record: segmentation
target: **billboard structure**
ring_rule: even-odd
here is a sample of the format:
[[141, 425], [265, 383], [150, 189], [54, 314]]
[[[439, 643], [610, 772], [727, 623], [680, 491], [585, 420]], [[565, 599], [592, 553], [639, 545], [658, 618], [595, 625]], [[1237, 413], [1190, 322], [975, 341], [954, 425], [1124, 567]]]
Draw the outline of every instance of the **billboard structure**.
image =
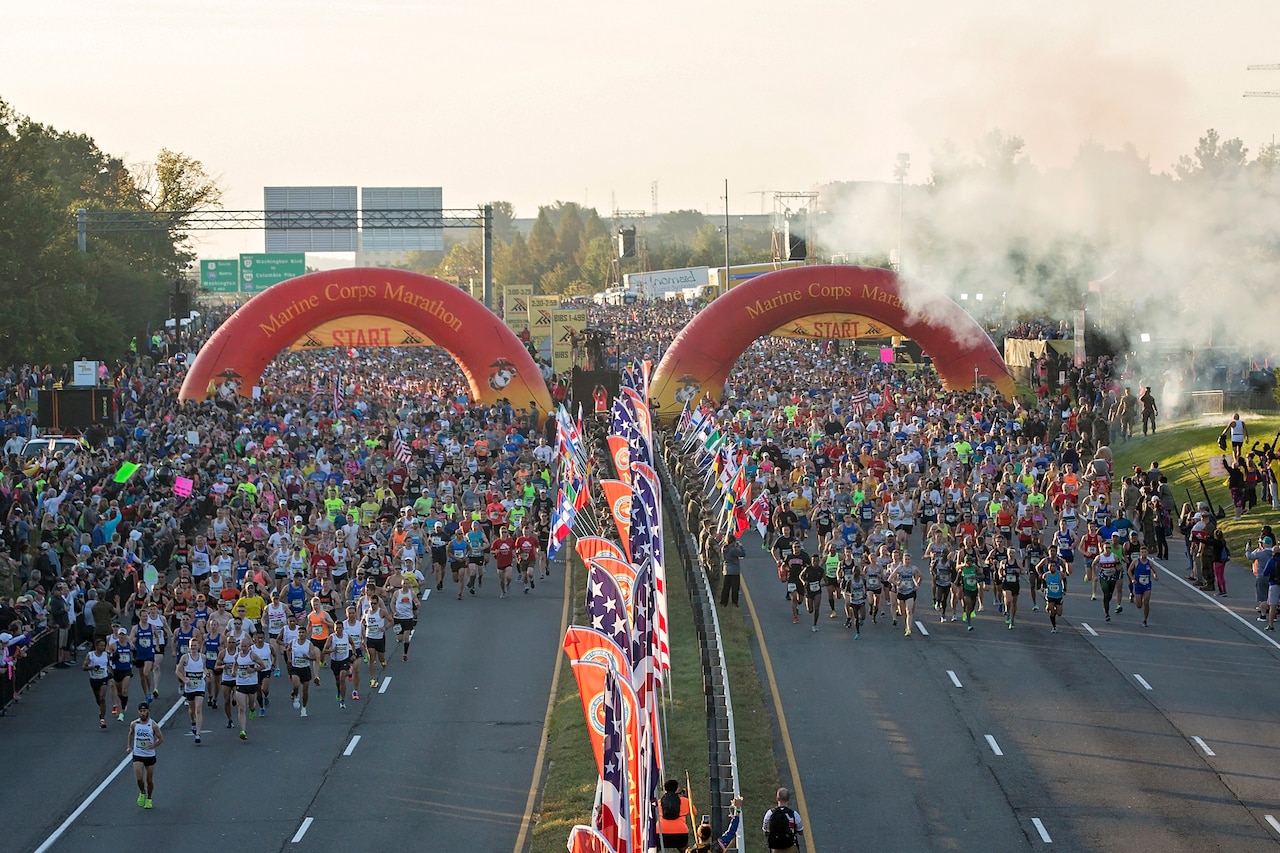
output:
[[358, 248], [357, 188], [353, 186], [314, 186], [310, 187], [264, 187], [264, 210], [267, 253], [302, 252], [355, 252]]
[[570, 308], [555, 308], [552, 313], [552, 369], [557, 373], [569, 370], [573, 367], [576, 355], [585, 343], [584, 332], [586, 325], [586, 309], [578, 307]]
[[444, 251], [444, 242], [441, 213], [442, 209], [442, 189], [438, 187], [363, 187], [361, 191], [361, 252]]

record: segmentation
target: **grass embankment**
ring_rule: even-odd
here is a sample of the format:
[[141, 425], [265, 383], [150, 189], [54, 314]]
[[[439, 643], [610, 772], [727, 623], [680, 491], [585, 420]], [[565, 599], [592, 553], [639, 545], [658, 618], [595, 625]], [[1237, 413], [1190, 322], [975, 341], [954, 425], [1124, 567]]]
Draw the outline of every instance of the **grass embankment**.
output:
[[[595, 760], [587, 734], [581, 701], [568, 659], [562, 655], [560, 682], [548, 733], [547, 772], [531, 835], [532, 853], [562, 853], [572, 825], [589, 823], [597, 779]], [[671, 567], [667, 573], [671, 666], [671, 692], [675, 700], [666, 706], [665, 766], [667, 774], [683, 781], [686, 768], [692, 781], [694, 804], [701, 811], [707, 804], [708, 743], [700, 656], [687, 587], [674, 542], [668, 537], [666, 545]], [[570, 617], [572, 624], [586, 624], [584, 567], [575, 554], [570, 559], [574, 574], [571, 585], [574, 597]]]
[[[1246, 543], [1256, 542], [1261, 525], [1268, 524], [1280, 531], [1280, 512], [1271, 510], [1269, 502], [1261, 502], [1237, 521], [1234, 517], [1234, 509], [1225, 479], [1209, 475], [1209, 457], [1223, 455], [1216, 441], [1230, 417], [1217, 417], [1182, 421], [1162, 426], [1155, 436], [1137, 435], [1127, 443], [1112, 442], [1117, 479], [1132, 471], [1135, 465], [1147, 469], [1152, 461], [1156, 462], [1168, 478], [1177, 502], [1173, 512], [1175, 534], [1170, 543], [1171, 563], [1182, 568], [1184, 561], [1180, 536], [1176, 530], [1178, 516], [1184, 502], [1189, 500], [1194, 503], [1205, 499], [1195, 473], [1203, 479], [1215, 508], [1221, 506], [1227, 515], [1218, 523], [1227, 539], [1234, 563], [1250, 565], [1244, 557]], [[1246, 453], [1254, 440], [1270, 444], [1280, 429], [1280, 417], [1251, 418], [1246, 416], [1244, 420], [1251, 435], [1245, 446]]]

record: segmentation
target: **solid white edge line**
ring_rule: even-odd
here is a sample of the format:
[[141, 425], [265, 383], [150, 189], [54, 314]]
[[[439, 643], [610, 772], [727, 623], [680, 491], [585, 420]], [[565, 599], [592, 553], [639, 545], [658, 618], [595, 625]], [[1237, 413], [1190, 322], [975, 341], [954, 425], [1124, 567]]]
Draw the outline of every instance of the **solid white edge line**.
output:
[[343, 752], [343, 756], [351, 756], [355, 749], [361, 739], [361, 735], [357, 734], [352, 736], [351, 740]]
[[953, 683], [956, 688], [962, 688], [962, 684], [958, 678], [955, 672], [951, 670], [946, 670], [947, 674]]
[[432, 589], [428, 586], [423, 593], [421, 597], [421, 601], [425, 603], [428, 599], [432, 591]]
[[1267, 814], [1263, 817], [1265, 817], [1266, 821], [1270, 824], [1277, 833], [1280, 833], [1280, 823], [1272, 814]]
[[1192, 740], [1204, 751], [1207, 756], [1211, 757], [1215, 757], [1216, 753], [1211, 749], [1201, 737], [1197, 736], [1192, 736]]
[[1041, 820], [1033, 817], [1031, 820], [1038, 832], [1043, 842], [1047, 844], [1052, 842], [1052, 840]]
[[1095, 637], [1099, 636], [1097, 632], [1086, 622], [1081, 622], [1080, 625], [1091, 635]]
[[916, 621], [915, 624], [918, 630], [925, 636], [929, 636], [929, 632], [921, 621]]
[[[35, 853], [46, 853], [58, 840], [78, 817], [82, 814], [124, 769], [132, 763], [132, 754], [128, 754], [44, 842], [36, 849]], [[174, 714], [188, 703], [183, 699], [179, 699], [160, 721], [160, 726], [162, 730]]]
[[984, 736], [993, 752], [997, 756], [1003, 756], [1004, 754], [998, 745], [995, 739], [992, 735], [988, 734]]
[[291, 839], [291, 843], [299, 843], [305, 835], [314, 820], [315, 819], [309, 816], [304, 818], [298, 830]]
[[384, 676], [381, 681], [378, 691], [379, 695], [385, 693], [388, 688], [390, 683], [392, 680], [392, 676]]
[[1143, 688], [1149, 691], [1153, 690], [1150, 684], [1139, 674], [1135, 673], [1133, 676]]
[[1158, 561], [1153, 560], [1167, 575], [1185, 586], [1219, 608], [1225, 613], [1231, 616], [1275, 648], [1280, 650], [1280, 643], [1266, 634], [1252, 623], [1228, 607], [1184, 579], [1177, 570], [1165, 566]]

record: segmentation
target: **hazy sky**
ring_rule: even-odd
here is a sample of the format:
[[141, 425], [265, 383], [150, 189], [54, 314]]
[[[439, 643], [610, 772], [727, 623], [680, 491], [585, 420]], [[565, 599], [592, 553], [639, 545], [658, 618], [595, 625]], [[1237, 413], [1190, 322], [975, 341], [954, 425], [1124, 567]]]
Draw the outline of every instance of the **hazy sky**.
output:
[[[443, 186], [446, 207], [469, 207], [494, 199], [510, 200], [521, 217], [556, 199], [584, 202], [601, 209], [651, 209], [650, 185], [657, 180], [660, 208], [720, 211], [723, 179], [729, 178], [732, 212], [760, 212], [759, 190], [804, 190], [831, 180], [890, 180], [896, 152], [912, 153], [912, 181], [927, 179], [931, 149], [948, 138], [964, 150], [993, 126], [1024, 137], [1036, 164], [1061, 164], [1086, 137], [1114, 147], [1130, 141], [1162, 171], [1210, 125], [1255, 149], [1280, 127], [1280, 99], [1244, 99], [1245, 89], [1280, 89], [1280, 72], [1246, 72], [1246, 63], [1280, 62], [1280, 2], [1078, 0], [1070, 4], [1024, 0], [878, 2], [651, 0], [645, 2], [466, 0], [108, 0], [5, 0], [0, 29], [0, 98], [44, 123], [94, 136], [101, 148], [130, 162], [149, 161], [164, 146], [197, 157], [221, 180], [228, 209], [259, 209], [264, 185]], [[262, 249], [260, 232], [212, 237], [205, 257]]]

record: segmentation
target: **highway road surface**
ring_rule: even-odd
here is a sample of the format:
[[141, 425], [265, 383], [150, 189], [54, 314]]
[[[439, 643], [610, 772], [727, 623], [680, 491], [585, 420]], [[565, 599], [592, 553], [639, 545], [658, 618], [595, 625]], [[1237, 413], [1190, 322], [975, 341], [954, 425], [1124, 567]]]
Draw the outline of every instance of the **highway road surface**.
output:
[[[1203, 595], [1181, 580], [1176, 565], [1155, 584], [1149, 628], [1130, 605], [1106, 623], [1100, 601], [1091, 601], [1082, 573], [1070, 583], [1060, 632], [1053, 635], [1043, 609], [1034, 613], [1024, 584], [1017, 626], [1011, 631], [989, 602], [970, 633], [960, 621], [940, 624], [925, 577], [911, 638], [885, 618], [863, 628], [860, 639], [827, 614], [825, 589], [817, 634], [801, 609], [801, 623], [794, 625], [771, 559], [750, 536], [743, 580], [764, 637], [761, 656], [780, 714], [785, 783], [800, 789], [812, 851], [1018, 851], [1030, 849], [1097, 851], [1274, 851], [1280, 844], [1280, 646], [1254, 624], [1252, 577], [1241, 569], [1229, 599]], [[765, 804], [753, 804], [749, 830], [757, 833]]]

